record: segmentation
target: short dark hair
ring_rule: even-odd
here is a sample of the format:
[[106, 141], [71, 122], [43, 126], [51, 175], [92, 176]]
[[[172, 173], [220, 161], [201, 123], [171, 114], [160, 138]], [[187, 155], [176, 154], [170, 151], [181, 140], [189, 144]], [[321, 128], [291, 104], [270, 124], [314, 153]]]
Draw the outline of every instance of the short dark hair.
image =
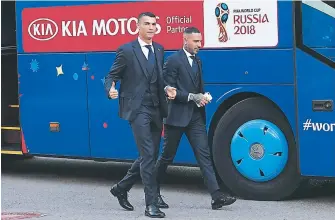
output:
[[151, 12], [143, 12], [139, 14], [138, 19], [139, 21], [142, 17], [146, 16], [154, 18], [156, 18], [156, 15]]
[[184, 30], [185, 35], [186, 34], [199, 33], [200, 33], [199, 29], [195, 27], [189, 27], [185, 29]]

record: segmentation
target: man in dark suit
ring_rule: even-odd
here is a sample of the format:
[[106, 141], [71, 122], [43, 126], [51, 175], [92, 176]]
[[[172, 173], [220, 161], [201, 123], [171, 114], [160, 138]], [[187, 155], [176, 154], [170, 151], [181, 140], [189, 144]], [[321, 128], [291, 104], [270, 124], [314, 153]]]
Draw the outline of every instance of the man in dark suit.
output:
[[202, 36], [199, 30], [194, 27], [190, 27], [185, 30], [183, 35], [184, 39], [184, 48], [170, 56], [167, 60], [163, 68], [163, 75], [166, 88], [176, 87], [176, 95], [169, 95], [170, 100], [168, 104], [168, 114], [164, 124], [164, 145], [162, 154], [156, 165], [158, 170], [157, 177], [160, 183], [166, 171], [168, 165], [171, 164], [175, 156], [181, 137], [185, 133], [192, 147], [205, 181], [205, 183], [212, 197], [211, 205], [213, 209], [218, 209], [225, 205], [229, 205], [235, 202], [235, 198], [225, 195], [220, 190], [216, 178], [211, 160], [206, 129], [206, 123], [205, 106], [209, 101], [208, 97], [204, 94], [204, 84], [202, 74], [202, 65], [199, 57], [196, 55], [201, 47]]
[[[154, 169], [158, 154], [162, 129], [163, 117], [167, 117], [167, 103], [164, 91], [164, 85], [162, 73], [162, 68], [164, 60], [164, 48], [159, 44], [151, 41], [156, 31], [156, 16], [149, 12], [139, 14], [138, 23], [139, 35], [137, 39], [132, 42], [120, 46], [117, 51], [115, 60], [108, 74], [105, 78], [105, 88], [109, 98], [114, 99], [118, 97], [118, 92], [115, 88], [115, 83], [120, 81], [119, 116], [124, 119], [129, 121], [136, 143], [140, 156], [132, 165], [123, 179], [112, 187], [110, 191], [114, 196], [118, 198], [120, 205], [127, 210], [132, 210], [134, 209], [127, 199], [127, 193], [135, 182], [136, 180], [141, 178], [144, 186], [146, 207], [145, 211], [145, 215], [151, 217], [165, 217], [165, 213], [161, 212], [158, 206], [157, 185]], [[172, 97], [175, 92], [170, 86], [167, 91]]]

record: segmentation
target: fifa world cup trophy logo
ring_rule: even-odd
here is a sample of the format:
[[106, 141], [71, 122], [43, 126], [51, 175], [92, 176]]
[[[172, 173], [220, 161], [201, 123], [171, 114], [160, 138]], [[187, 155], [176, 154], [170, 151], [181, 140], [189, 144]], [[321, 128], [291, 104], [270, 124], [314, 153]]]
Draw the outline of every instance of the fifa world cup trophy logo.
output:
[[215, 11], [215, 15], [217, 19], [219, 28], [219, 34], [218, 38], [219, 42], [226, 42], [228, 41], [228, 37], [226, 29], [226, 23], [228, 19], [229, 12], [228, 5], [224, 3], [220, 3], [216, 6]]

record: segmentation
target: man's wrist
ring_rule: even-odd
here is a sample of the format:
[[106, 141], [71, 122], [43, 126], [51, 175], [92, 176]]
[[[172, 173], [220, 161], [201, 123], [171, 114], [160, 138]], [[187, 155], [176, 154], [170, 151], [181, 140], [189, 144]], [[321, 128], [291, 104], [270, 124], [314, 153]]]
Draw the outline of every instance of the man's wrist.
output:
[[164, 91], [166, 92], [167, 88], [171, 86], [168, 85], [164, 87]]
[[193, 99], [193, 93], [189, 93], [188, 96], [188, 101], [194, 100]]

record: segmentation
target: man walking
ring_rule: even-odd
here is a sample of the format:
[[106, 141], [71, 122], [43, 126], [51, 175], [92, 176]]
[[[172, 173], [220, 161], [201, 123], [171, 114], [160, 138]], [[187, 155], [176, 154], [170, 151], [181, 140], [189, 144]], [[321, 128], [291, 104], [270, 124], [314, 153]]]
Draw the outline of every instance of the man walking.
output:
[[[156, 31], [156, 16], [152, 13], [147, 12], [139, 14], [138, 23], [139, 35], [137, 39], [119, 47], [116, 53], [116, 57], [109, 73], [105, 78], [105, 88], [109, 98], [114, 99], [118, 98], [118, 92], [115, 88], [115, 83], [120, 81], [119, 116], [124, 119], [129, 121], [136, 143], [140, 156], [132, 165], [123, 179], [117, 184], [112, 187], [110, 191], [114, 196], [118, 198], [120, 205], [127, 210], [132, 210], [134, 209], [127, 199], [127, 193], [135, 182], [135, 181], [141, 177], [144, 187], [146, 208], [145, 215], [151, 217], [165, 217], [164, 213], [160, 211], [157, 202], [157, 184], [154, 169], [159, 150], [163, 118], [167, 116], [167, 103], [164, 91], [164, 85], [162, 73], [162, 68], [164, 60], [164, 48], [159, 44], [152, 41]], [[173, 96], [175, 92], [172, 88], [168, 88], [167, 93]]]
[[205, 181], [205, 183], [211, 195], [212, 199], [211, 205], [213, 209], [218, 209], [225, 205], [229, 205], [235, 202], [235, 198], [223, 194], [219, 189], [210, 156], [206, 128], [206, 123], [205, 106], [209, 100], [204, 94], [204, 85], [202, 75], [202, 67], [200, 59], [197, 54], [201, 46], [202, 36], [199, 30], [194, 27], [190, 27], [185, 30], [183, 35], [184, 39], [184, 48], [168, 57], [163, 69], [163, 75], [166, 87], [168, 89], [172, 87], [176, 88], [176, 95], [172, 94], [167, 90], [170, 100], [168, 105], [168, 115], [165, 120], [164, 129], [164, 145], [162, 154], [157, 163], [157, 176], [159, 183], [165, 174], [168, 165], [171, 164], [175, 156], [181, 137], [185, 133], [192, 147]]

